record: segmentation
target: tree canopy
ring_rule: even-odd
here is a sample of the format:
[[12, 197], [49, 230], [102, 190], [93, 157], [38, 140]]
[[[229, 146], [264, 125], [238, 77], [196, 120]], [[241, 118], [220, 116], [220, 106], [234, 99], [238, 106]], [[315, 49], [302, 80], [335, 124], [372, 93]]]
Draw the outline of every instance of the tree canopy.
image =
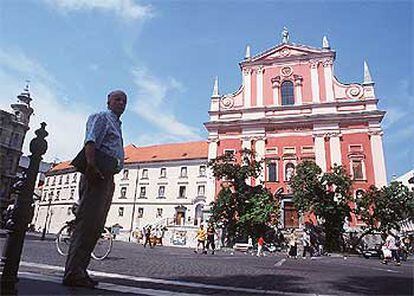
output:
[[247, 181], [253, 178], [258, 178], [262, 170], [262, 161], [256, 161], [255, 154], [251, 150], [245, 149], [234, 154], [229, 153], [219, 156], [208, 163], [211, 168], [216, 179], [221, 181], [221, 188], [216, 199], [212, 204], [212, 211], [211, 221], [222, 227], [226, 234], [227, 238], [228, 244], [231, 245], [238, 240], [246, 241], [248, 236], [255, 238], [265, 233], [267, 229], [276, 226], [279, 213], [279, 203], [269, 190], [261, 185], [251, 186]]
[[326, 239], [325, 247], [329, 251], [340, 251], [342, 246], [342, 235], [344, 231], [344, 224], [347, 218], [350, 218], [351, 209], [349, 204], [352, 200], [351, 188], [352, 182], [345, 169], [341, 166], [334, 166], [330, 172], [323, 173], [320, 167], [313, 161], [304, 161], [296, 167], [296, 172], [290, 183], [293, 193], [293, 200], [297, 209], [301, 212], [312, 212], [321, 223], [325, 231]]
[[366, 225], [364, 234], [370, 233], [374, 231], [377, 231], [385, 233], [392, 229], [399, 230], [401, 225], [400, 223], [406, 219], [414, 217], [414, 192], [400, 182], [392, 181], [389, 186], [384, 186], [380, 189], [372, 185], [367, 192], [363, 193], [361, 197], [357, 198], [355, 212]]

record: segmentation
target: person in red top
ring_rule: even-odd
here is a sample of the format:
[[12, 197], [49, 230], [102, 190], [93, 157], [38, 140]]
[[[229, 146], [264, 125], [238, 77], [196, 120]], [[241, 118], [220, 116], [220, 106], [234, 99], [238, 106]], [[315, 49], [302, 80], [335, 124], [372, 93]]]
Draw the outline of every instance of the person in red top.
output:
[[258, 244], [257, 255], [255, 256], [260, 257], [258, 256], [263, 256], [263, 246], [265, 242], [263, 236], [260, 236], [258, 240]]

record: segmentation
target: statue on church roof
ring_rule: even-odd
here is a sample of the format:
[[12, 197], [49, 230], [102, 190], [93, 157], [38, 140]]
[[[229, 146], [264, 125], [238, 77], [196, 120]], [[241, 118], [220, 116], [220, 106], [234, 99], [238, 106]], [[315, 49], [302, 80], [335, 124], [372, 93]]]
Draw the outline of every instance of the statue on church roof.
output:
[[287, 28], [288, 27], [284, 27], [282, 32], [281, 35], [282, 39], [282, 43], [287, 44], [285, 43], [289, 43], [289, 32]]

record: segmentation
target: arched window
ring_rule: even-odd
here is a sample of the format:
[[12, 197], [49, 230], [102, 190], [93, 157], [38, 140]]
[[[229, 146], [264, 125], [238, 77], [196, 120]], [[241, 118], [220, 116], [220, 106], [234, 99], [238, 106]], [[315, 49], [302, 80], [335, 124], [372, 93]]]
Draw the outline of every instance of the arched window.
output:
[[284, 81], [281, 86], [281, 93], [282, 101], [282, 105], [294, 105], [295, 101], [294, 96], [294, 86], [292, 81]]

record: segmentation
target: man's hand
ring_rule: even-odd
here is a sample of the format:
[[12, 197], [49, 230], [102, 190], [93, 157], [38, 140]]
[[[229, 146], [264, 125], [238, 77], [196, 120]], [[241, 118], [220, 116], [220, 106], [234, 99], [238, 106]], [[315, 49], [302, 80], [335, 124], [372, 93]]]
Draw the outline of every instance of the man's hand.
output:
[[88, 179], [95, 183], [96, 182], [100, 180], [103, 180], [104, 178], [103, 174], [101, 173], [95, 164], [90, 164], [88, 163], [85, 173]]
[[88, 179], [93, 182], [95, 183], [100, 180], [103, 180], [104, 178], [103, 174], [101, 173], [96, 165], [95, 160], [95, 143], [93, 142], [88, 142], [85, 146], [85, 154], [87, 162], [86, 172], [85, 173]]

